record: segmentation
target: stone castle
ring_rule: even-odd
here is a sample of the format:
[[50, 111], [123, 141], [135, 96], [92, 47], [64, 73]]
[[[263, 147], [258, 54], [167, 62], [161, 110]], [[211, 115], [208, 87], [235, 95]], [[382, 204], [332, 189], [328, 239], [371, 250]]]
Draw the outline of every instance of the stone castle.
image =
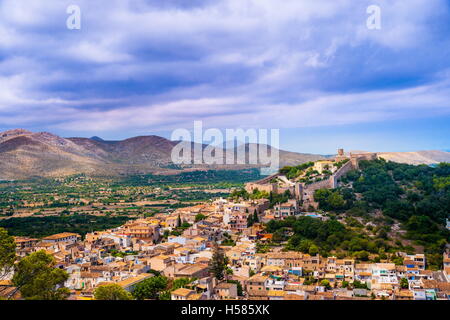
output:
[[267, 177], [259, 181], [247, 183], [245, 186], [245, 190], [251, 194], [256, 188], [260, 191], [272, 192], [279, 194], [283, 193], [288, 190], [295, 196], [295, 199], [303, 204], [303, 208], [314, 207], [318, 207], [314, 200], [314, 192], [319, 189], [333, 189], [338, 187], [339, 179], [351, 170], [359, 168], [359, 162], [363, 160], [374, 160], [378, 158], [377, 153], [350, 153], [346, 156], [343, 149], [338, 149], [338, 153], [333, 160], [317, 161], [314, 168], [320, 168], [320, 162], [327, 163], [335, 163], [347, 160], [349, 160], [338, 169], [327, 179], [309, 184], [298, 182], [293, 182], [278, 173]]

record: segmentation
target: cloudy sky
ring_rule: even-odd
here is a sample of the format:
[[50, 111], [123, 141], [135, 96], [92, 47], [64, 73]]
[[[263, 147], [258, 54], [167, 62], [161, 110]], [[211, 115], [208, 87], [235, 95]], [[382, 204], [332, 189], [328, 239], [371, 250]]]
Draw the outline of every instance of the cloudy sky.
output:
[[[443, 0], [123, 0], [0, 0], [0, 131], [16, 128], [51, 132], [64, 136], [99, 136], [105, 139], [121, 139], [137, 135], [158, 134], [170, 137], [171, 129], [192, 128], [194, 120], [202, 120], [205, 127], [230, 128], [280, 128], [281, 146], [292, 151], [323, 153], [332, 153], [339, 147], [356, 150], [387, 151], [405, 151], [450, 148], [450, 1]], [[66, 25], [68, 5], [78, 5], [81, 10], [81, 30], [69, 30]], [[367, 29], [368, 5], [378, 5], [381, 9], [381, 30]]]

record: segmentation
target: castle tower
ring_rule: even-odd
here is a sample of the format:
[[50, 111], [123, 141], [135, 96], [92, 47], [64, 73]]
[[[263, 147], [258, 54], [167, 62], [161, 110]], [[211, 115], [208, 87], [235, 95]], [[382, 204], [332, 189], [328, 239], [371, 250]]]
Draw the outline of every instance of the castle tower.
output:
[[338, 162], [342, 161], [343, 160], [348, 159], [349, 158], [345, 156], [344, 149], [341, 148], [337, 150], [337, 156], [335, 157], [335, 161]]

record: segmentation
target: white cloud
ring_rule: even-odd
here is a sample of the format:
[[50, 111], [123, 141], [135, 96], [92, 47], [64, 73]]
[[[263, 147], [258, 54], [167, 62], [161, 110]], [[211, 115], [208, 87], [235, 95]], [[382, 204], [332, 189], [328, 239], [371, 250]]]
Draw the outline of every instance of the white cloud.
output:
[[[382, 10], [382, 30], [376, 31], [366, 29], [366, 7], [374, 1], [332, 0], [228, 0], [206, 1], [204, 5], [185, 3], [181, 6], [144, 0], [76, 1], [82, 12], [82, 31], [66, 30], [66, 8], [73, 1], [45, 0], [3, 0], [0, 4], [0, 66], [0, 124], [37, 124], [53, 128], [68, 128], [74, 131], [96, 130], [107, 131], [139, 128], [160, 129], [187, 126], [195, 119], [203, 119], [213, 126], [239, 126], [290, 127], [353, 123], [450, 112], [447, 80], [450, 76], [441, 70], [450, 66], [443, 58], [448, 51], [449, 33], [438, 43], [432, 34], [448, 7], [445, 0], [378, 0]], [[448, 21], [440, 22], [444, 29]], [[433, 53], [436, 61], [429, 61]], [[49, 114], [45, 121], [41, 114]]]

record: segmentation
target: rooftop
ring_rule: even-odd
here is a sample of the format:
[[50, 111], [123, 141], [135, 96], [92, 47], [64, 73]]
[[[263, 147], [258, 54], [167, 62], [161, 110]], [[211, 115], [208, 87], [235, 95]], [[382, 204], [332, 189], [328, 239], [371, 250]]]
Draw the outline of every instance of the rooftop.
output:
[[43, 238], [43, 240], [56, 240], [65, 238], [70, 237], [80, 237], [80, 235], [75, 233], [63, 232], [64, 233], [60, 233], [48, 236], [48, 237]]
[[180, 288], [175, 290], [171, 292], [173, 293], [171, 294], [179, 296], [188, 297], [190, 295], [195, 293], [195, 291], [188, 289], [184, 288]]

